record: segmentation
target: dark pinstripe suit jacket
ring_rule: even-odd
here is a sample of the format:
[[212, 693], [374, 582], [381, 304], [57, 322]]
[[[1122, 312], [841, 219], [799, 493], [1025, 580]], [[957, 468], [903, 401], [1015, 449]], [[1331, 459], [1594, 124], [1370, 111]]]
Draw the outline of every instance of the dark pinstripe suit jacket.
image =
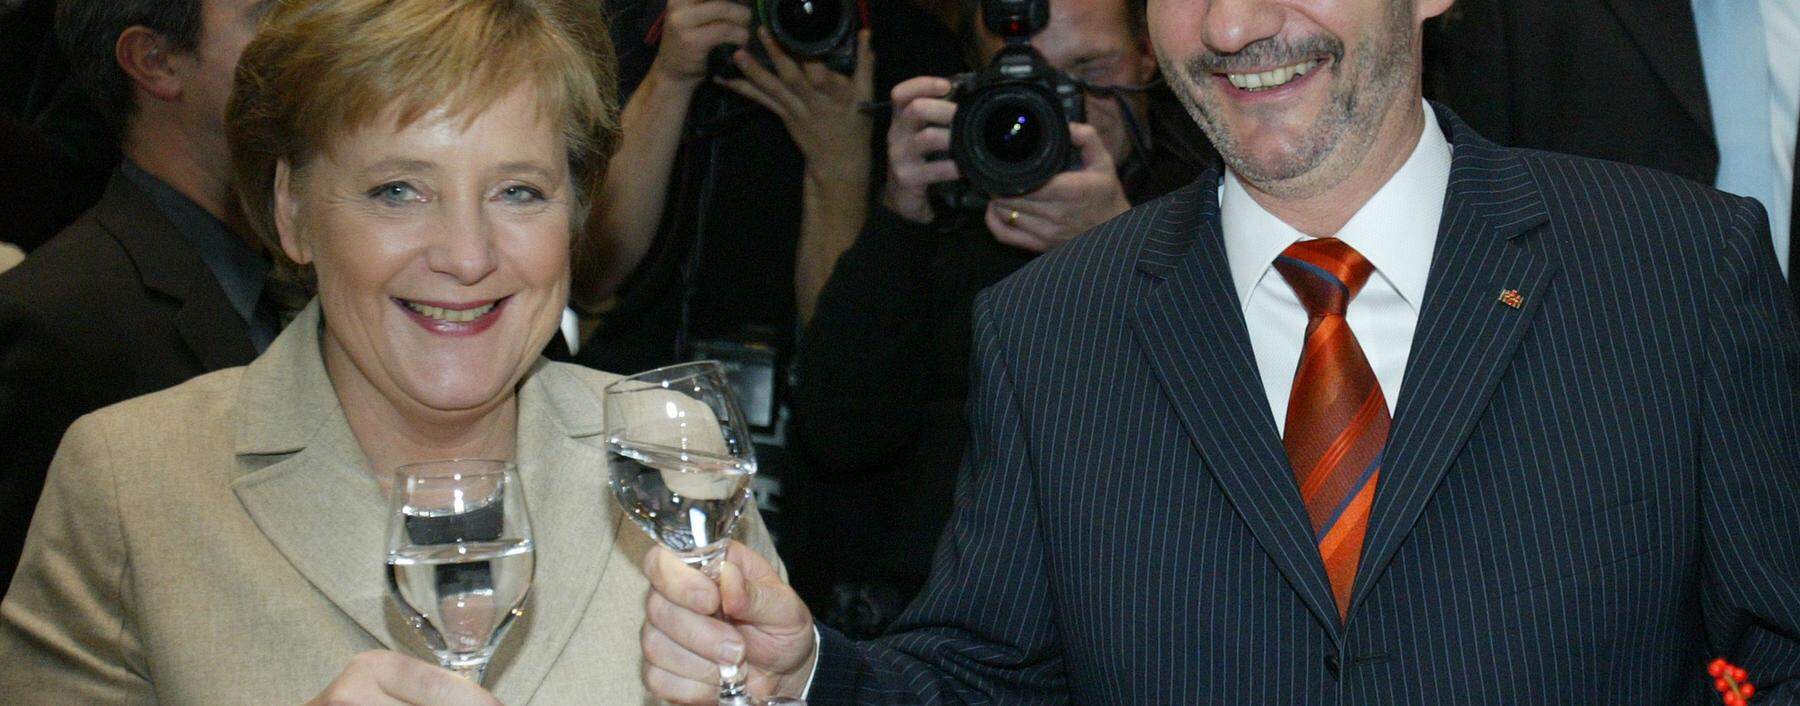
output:
[[[1114, 220], [987, 291], [976, 309], [978, 385], [962, 500], [939, 548], [931, 584], [887, 639], [861, 645], [826, 631], [812, 703], [1349, 704], [1683, 704], [1715, 699], [1702, 669], [1708, 657], [1726, 654], [1750, 670], [1763, 704], [1795, 703], [1800, 692], [1800, 340], [1760, 213], [1752, 202], [1645, 168], [1494, 146], [1439, 108], [1455, 152], [1439, 239], [1347, 623], [1341, 625], [1257, 372], [1220, 237], [1215, 174]], [[1519, 309], [1498, 301], [1508, 288], [1524, 296]]]

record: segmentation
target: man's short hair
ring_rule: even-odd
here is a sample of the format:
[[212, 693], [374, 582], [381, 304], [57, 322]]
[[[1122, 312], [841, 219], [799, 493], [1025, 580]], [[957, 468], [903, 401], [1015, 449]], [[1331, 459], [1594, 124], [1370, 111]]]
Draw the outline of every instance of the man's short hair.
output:
[[62, 51], [70, 64], [70, 81], [86, 95], [115, 130], [121, 130], [136, 110], [132, 82], [118, 64], [115, 49], [119, 36], [131, 26], [143, 26], [161, 35], [174, 51], [189, 52], [197, 49], [202, 33], [202, 0], [59, 0], [55, 13], [54, 30]]

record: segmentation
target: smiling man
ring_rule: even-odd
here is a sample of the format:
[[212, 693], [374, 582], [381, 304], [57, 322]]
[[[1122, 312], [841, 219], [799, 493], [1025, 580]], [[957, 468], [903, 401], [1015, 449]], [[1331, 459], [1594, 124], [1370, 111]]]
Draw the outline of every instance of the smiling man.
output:
[[[712, 664], [743, 652], [757, 687], [834, 703], [1677, 704], [1713, 699], [1706, 661], [1721, 655], [1747, 668], [1762, 704], [1800, 703], [1800, 337], [1757, 203], [1665, 174], [1618, 164], [1496, 146], [1420, 95], [1420, 22], [1445, 11], [1451, 0], [1149, 0], [1152, 42], [1179, 95], [1222, 154], [1225, 167], [1102, 225], [986, 292], [976, 305], [973, 427], [957, 511], [939, 547], [929, 585], [885, 639], [859, 644], [818, 629], [766, 564], [739, 550], [719, 590], [665, 551], [646, 559], [653, 586], [644, 638], [651, 689], [681, 703], [703, 703]], [[720, 602], [733, 626], [708, 617]]]

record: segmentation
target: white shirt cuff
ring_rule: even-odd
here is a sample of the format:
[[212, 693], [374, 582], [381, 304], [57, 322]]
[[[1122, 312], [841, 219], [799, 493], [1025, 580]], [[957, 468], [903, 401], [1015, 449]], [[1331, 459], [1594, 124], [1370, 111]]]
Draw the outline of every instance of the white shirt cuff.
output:
[[814, 629], [815, 647], [811, 672], [808, 677], [806, 684], [800, 695], [801, 700], [807, 700], [810, 696], [810, 691], [817, 673], [817, 669], [820, 658], [820, 651], [822, 644], [822, 640], [820, 632], [815, 623]]

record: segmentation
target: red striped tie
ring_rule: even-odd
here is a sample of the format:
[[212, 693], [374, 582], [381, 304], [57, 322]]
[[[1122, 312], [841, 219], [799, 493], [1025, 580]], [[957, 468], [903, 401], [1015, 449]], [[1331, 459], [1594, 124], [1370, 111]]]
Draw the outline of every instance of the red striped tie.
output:
[[1344, 317], [1347, 306], [1374, 271], [1373, 265], [1341, 240], [1330, 238], [1299, 242], [1287, 248], [1273, 265], [1295, 291], [1309, 315], [1304, 345], [1290, 396], [1283, 442], [1291, 462], [1342, 619], [1347, 613], [1391, 421], [1380, 384]]

